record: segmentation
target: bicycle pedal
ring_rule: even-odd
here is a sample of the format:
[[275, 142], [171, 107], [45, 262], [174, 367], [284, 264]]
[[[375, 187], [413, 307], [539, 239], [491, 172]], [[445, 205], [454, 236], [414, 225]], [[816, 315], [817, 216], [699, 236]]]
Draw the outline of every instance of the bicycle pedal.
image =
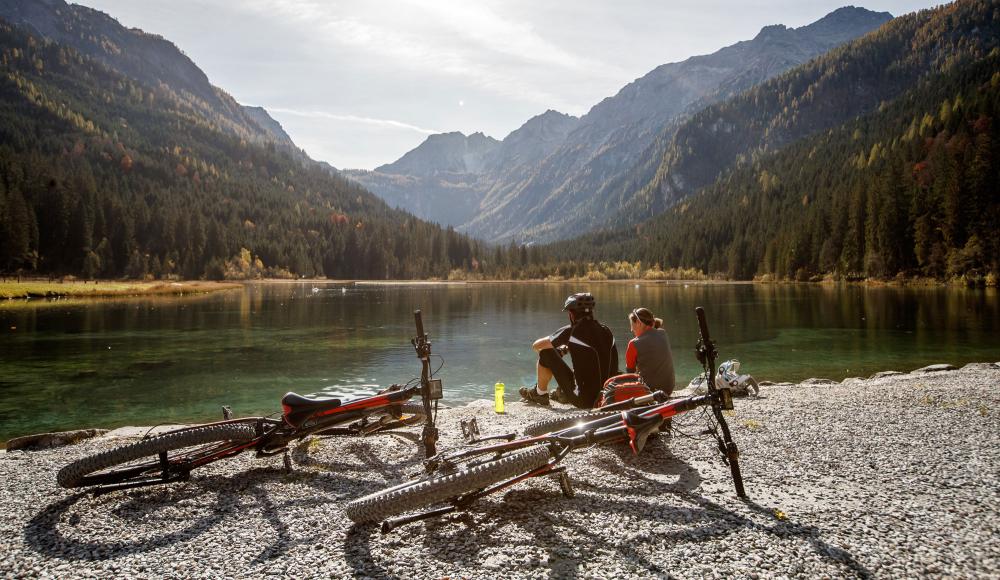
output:
[[571, 479], [566, 471], [563, 471], [558, 474], [558, 477], [560, 488], [564, 496], [568, 498], [573, 498], [575, 495], [575, 491], [572, 485]]
[[461, 420], [460, 425], [464, 440], [468, 443], [474, 443], [479, 439], [480, 431], [476, 418], [474, 417], [470, 419]]

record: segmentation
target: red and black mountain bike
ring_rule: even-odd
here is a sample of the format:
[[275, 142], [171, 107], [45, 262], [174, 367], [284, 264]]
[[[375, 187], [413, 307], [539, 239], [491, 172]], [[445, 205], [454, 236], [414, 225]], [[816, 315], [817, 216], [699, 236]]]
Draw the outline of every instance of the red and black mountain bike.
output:
[[[327, 397], [303, 396], [290, 392], [281, 399], [281, 418], [263, 417], [229, 418], [228, 409], [224, 409], [227, 420], [178, 429], [80, 459], [62, 468], [57, 477], [59, 485], [66, 488], [100, 486], [96, 493], [186, 480], [194, 469], [222, 459], [233, 457], [247, 450], [254, 450], [259, 458], [283, 454], [286, 468], [292, 468], [288, 445], [311, 435], [365, 435], [424, 423], [421, 439], [427, 457], [435, 456], [438, 434], [435, 425], [437, 402], [442, 396], [441, 380], [433, 378], [430, 362], [431, 344], [423, 328], [421, 310], [414, 311], [417, 335], [411, 341], [422, 364], [421, 376], [403, 385], [394, 385], [375, 395], [348, 401]], [[419, 394], [423, 404], [409, 403], [410, 399]]]
[[[649, 436], [660, 429], [666, 419], [702, 407], [711, 407], [714, 420], [707, 431], [715, 437], [724, 460], [728, 463], [739, 497], [746, 497], [738, 460], [739, 454], [722, 411], [734, 408], [729, 387], [717, 387], [715, 379], [716, 348], [710, 338], [703, 308], [696, 310], [700, 331], [696, 354], [704, 369], [708, 387], [708, 394], [669, 400], [661, 391], [631, 399], [584, 414], [541, 422], [526, 428], [529, 437], [438, 454], [425, 461], [426, 472], [418, 479], [351, 501], [346, 508], [348, 517], [358, 523], [383, 521], [382, 531], [386, 532], [402, 524], [445, 514], [468, 507], [478, 499], [532, 477], [558, 474], [563, 493], [572, 497], [573, 492], [565, 467], [558, 465], [570, 452], [600, 443], [627, 441], [636, 454], [642, 450]], [[447, 504], [435, 509], [390, 520], [393, 516], [437, 504]], [[514, 436], [498, 436], [505, 440]]]

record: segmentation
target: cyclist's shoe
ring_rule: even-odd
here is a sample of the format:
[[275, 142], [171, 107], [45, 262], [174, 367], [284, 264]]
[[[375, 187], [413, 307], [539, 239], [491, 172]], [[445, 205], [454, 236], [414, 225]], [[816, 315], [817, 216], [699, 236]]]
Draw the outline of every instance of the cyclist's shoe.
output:
[[559, 403], [566, 404], [570, 403], [569, 399], [565, 392], [561, 388], [557, 388], [549, 393], [551, 399], [552, 399]]
[[524, 401], [544, 406], [550, 406], [549, 393], [539, 394], [534, 386], [530, 387], [521, 387], [519, 390], [519, 394]]

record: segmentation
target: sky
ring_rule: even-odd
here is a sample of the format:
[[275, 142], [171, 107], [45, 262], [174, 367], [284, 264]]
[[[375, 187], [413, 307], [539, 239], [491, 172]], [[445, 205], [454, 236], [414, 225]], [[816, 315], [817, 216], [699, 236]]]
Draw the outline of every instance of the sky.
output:
[[[264, 106], [308, 155], [341, 168], [369, 169], [394, 161], [434, 133], [458, 131], [468, 134], [479, 131], [501, 140], [531, 117], [551, 109], [577, 116], [660, 64], [676, 62], [754, 37], [764, 25], [804, 26], [847, 3], [842, 0], [548, 0], [77, 0], [81, 4], [106, 12], [124, 25], [160, 35], [173, 42], [206, 73], [210, 81], [244, 104]], [[860, 6], [896, 16], [937, 4], [924, 0], [870, 0]]]

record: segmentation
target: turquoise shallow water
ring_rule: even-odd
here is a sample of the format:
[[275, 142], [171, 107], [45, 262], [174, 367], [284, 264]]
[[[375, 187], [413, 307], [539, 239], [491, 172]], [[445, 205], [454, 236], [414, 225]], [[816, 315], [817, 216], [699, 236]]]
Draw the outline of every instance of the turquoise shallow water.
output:
[[207, 420], [221, 417], [220, 405], [230, 405], [238, 414], [268, 414], [279, 409], [278, 400], [288, 389], [303, 393], [325, 390], [351, 397], [418, 375], [419, 366], [408, 340], [414, 335], [412, 310], [422, 308], [435, 353], [442, 355], [446, 402], [454, 405], [492, 396], [495, 381], [506, 382], [511, 398], [519, 385], [533, 383], [534, 359], [529, 343], [567, 322], [560, 308], [567, 293], [589, 290], [598, 298], [598, 317], [614, 330], [622, 351], [629, 336], [626, 315], [635, 306], [646, 306], [664, 318], [673, 346], [679, 384], [684, 384], [699, 371], [692, 352], [697, 330], [693, 307], [704, 306], [722, 358], [738, 358], [758, 380], [797, 380], [813, 377], [840, 379], [885, 370], [908, 370], [936, 362], [1000, 361], [1000, 301], [995, 290], [838, 286], [723, 284], [616, 284], [343, 285], [310, 283], [260, 283], [241, 290], [196, 297], [116, 300], [87, 303], [56, 302], [0, 306], [0, 440], [27, 433], [83, 427]]

